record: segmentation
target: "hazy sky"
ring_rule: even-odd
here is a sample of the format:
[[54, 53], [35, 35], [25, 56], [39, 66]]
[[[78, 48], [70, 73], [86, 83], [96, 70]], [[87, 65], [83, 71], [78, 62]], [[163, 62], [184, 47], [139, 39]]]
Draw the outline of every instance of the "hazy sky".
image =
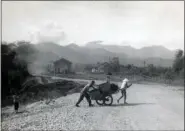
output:
[[45, 41], [52, 41], [60, 43], [62, 46], [73, 42], [79, 45], [83, 45], [90, 41], [101, 40], [106, 44], [130, 45], [136, 48], [140, 48], [144, 46], [157, 45], [162, 45], [170, 49], [184, 48], [184, 1], [143, 1], [145, 2], [137, 1], [68, 1], [2, 1], [2, 39], [6, 41], [25, 40], [30, 40], [35, 43]]

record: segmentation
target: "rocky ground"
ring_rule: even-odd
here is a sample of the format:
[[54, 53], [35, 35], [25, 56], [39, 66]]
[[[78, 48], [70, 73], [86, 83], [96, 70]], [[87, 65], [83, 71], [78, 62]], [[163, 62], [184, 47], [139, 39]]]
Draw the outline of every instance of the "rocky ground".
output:
[[2, 130], [13, 130], [17, 129], [26, 130], [152, 130], [184, 130], [184, 93], [183, 88], [179, 87], [168, 87], [157, 85], [153, 85], [135, 84], [128, 89], [128, 105], [123, 105], [123, 98], [118, 105], [116, 101], [120, 94], [114, 95], [114, 102], [112, 106], [107, 107], [103, 107], [99, 106], [94, 102], [95, 106], [90, 108], [87, 105], [86, 99], [81, 103], [79, 108], [75, 107], [74, 105], [77, 100], [79, 96], [79, 93], [76, 93], [62, 97], [57, 98], [48, 104], [44, 101], [37, 102], [23, 106], [21, 106], [20, 113], [16, 114], [12, 113], [14, 108], [10, 106], [8, 107], [2, 108]]

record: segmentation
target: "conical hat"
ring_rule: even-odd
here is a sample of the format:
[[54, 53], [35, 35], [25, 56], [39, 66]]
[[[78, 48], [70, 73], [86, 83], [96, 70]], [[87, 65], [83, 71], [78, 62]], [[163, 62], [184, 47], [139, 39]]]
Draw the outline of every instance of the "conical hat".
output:
[[128, 82], [129, 81], [126, 77], [123, 81], [124, 82]]

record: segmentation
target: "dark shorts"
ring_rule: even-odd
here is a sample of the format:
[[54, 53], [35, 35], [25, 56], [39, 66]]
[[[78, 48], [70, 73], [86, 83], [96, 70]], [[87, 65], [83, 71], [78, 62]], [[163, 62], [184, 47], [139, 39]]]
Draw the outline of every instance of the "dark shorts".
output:
[[124, 94], [126, 94], [126, 89], [122, 89], [121, 92]]
[[14, 104], [14, 109], [17, 110], [18, 110], [19, 106], [19, 104], [20, 103], [16, 102]]

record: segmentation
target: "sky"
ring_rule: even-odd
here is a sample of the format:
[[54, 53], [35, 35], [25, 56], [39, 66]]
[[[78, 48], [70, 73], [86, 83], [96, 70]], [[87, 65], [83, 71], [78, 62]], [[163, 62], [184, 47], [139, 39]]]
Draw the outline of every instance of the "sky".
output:
[[10, 42], [20, 40], [27, 40], [34, 43], [43, 42], [54, 42], [62, 45], [66, 45], [71, 43], [75, 43], [82, 46], [86, 44], [87, 42], [101, 40], [102, 44], [127, 45], [137, 48], [141, 48], [145, 46], [160, 45], [164, 46], [169, 49], [177, 49], [179, 48], [184, 49], [184, 1], [2, 1], [2, 40]]

